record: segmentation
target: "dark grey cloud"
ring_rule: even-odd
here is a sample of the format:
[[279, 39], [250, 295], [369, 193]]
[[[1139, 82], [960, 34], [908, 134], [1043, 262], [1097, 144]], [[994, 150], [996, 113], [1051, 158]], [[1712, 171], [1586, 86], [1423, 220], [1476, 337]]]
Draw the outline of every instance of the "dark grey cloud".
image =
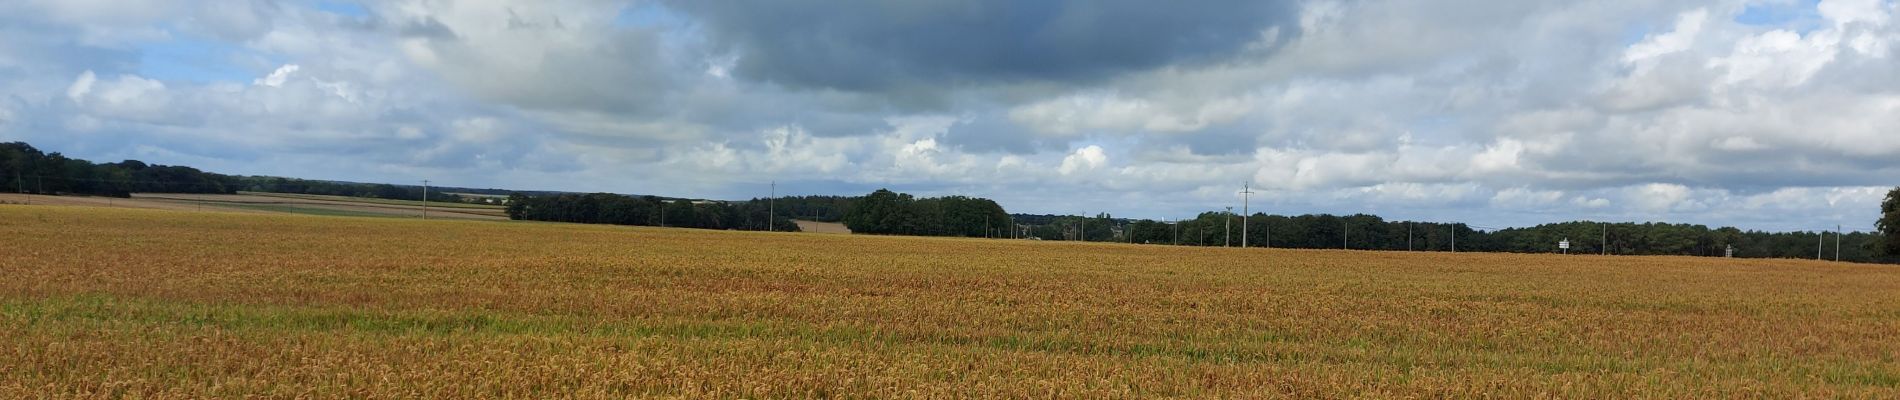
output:
[[[1133, 0], [1019, 1], [1010, 0], [842, 1], [799, 0], [762, 2], [676, 1], [671, 6], [696, 18], [712, 39], [740, 56], [735, 72], [741, 77], [793, 86], [858, 91], [901, 91], [914, 88], [1045, 81], [1075, 83], [1097, 81], [1125, 72], [1221, 60], [1262, 38], [1262, 31], [1296, 20], [1296, 3], [1276, 1], [1183, 1], [1164, 4]], [[1291, 28], [1279, 30], [1282, 37], [1296, 32]]]

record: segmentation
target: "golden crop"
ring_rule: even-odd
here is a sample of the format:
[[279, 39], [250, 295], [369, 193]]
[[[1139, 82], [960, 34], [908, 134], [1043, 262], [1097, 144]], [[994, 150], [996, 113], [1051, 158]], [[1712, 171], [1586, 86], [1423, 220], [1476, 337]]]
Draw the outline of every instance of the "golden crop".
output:
[[1778, 260], [1269, 250], [715, 231], [550, 224], [403, 220], [0, 205], [0, 396], [104, 398], [302, 397], [863, 398], [1459, 397], [1576, 398], [1900, 397], [1900, 270], [1884, 267]]

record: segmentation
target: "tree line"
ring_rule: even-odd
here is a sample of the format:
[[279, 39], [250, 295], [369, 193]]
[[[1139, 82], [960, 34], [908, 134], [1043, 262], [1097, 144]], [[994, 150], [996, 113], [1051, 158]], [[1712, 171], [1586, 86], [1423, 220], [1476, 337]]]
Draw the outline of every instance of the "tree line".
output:
[[[1126, 220], [1102, 213], [1093, 217], [1007, 214], [994, 200], [957, 196], [921, 199], [883, 189], [864, 196], [795, 196], [778, 198], [777, 231], [796, 230], [791, 218], [843, 223], [855, 232], [871, 234], [983, 237], [1009, 237], [1206, 246], [1239, 245], [1244, 231], [1248, 245], [1289, 248], [1445, 251], [1558, 252], [1555, 243], [1569, 238], [1572, 253], [1593, 254], [1722, 256], [1733, 245], [1736, 257], [1833, 258], [1837, 243], [1842, 261], [1900, 262], [1900, 188], [1895, 188], [1881, 203], [1881, 216], [1873, 233], [1785, 232], [1747, 231], [1690, 224], [1569, 222], [1508, 229], [1480, 230], [1464, 224], [1385, 220], [1372, 214], [1279, 216], [1257, 213], [1247, 219], [1244, 230], [1237, 214], [1211, 211], [1183, 221]], [[65, 194], [126, 197], [133, 193], [195, 193], [228, 194], [243, 191], [326, 195], [422, 201], [426, 194], [421, 186], [310, 180], [280, 177], [222, 175], [189, 167], [149, 164], [135, 160], [101, 164], [44, 152], [24, 142], [0, 143], [0, 189], [46, 195]], [[513, 192], [510, 217], [529, 220], [750, 230], [765, 230], [768, 207], [763, 201], [711, 202], [609, 194], [563, 194], [544, 192]], [[429, 201], [458, 202], [464, 199], [448, 192], [499, 194], [502, 190], [430, 187], [425, 196]]]
[[787, 213], [798, 219], [825, 222], [842, 222], [851, 204], [863, 196], [785, 196], [776, 198], [776, 205], [778, 210], [783, 213]]
[[798, 227], [788, 214], [779, 213], [774, 216], [769, 202], [762, 199], [733, 202], [674, 199], [669, 199], [652, 196], [634, 196], [606, 193], [580, 194], [559, 194], [534, 196], [519, 193], [510, 195], [506, 212], [512, 220], [522, 220], [598, 224], [697, 228], [701, 229], [799, 231]]
[[235, 193], [228, 176], [204, 172], [191, 167], [153, 165], [134, 160], [128, 160], [117, 163], [95, 163], [85, 160], [69, 158], [57, 152], [46, 153], [23, 142], [0, 143], [0, 189], [36, 194], [78, 194], [102, 196], [126, 197], [135, 192], [192, 193]]
[[375, 198], [397, 200], [441, 202], [468, 202], [465, 197], [448, 192], [470, 192], [466, 189], [445, 187], [428, 187], [426, 197], [422, 186], [309, 180], [290, 178], [262, 176], [231, 176], [231, 181], [238, 190], [256, 192], [286, 193]]
[[854, 199], [848, 203], [843, 216], [843, 223], [854, 233], [893, 235], [979, 237], [998, 238], [1010, 237], [1011, 217], [1000, 205], [990, 199], [961, 196], [950, 196], [918, 199], [909, 194], [880, 189], [865, 196]]
[[507, 210], [510, 217], [517, 220], [741, 230], [765, 230], [768, 217], [776, 220], [773, 231], [798, 231], [794, 219], [844, 223], [853, 233], [895, 235], [984, 237], [1008, 237], [1012, 224], [1009, 214], [993, 200], [958, 196], [919, 199], [910, 195], [881, 189], [864, 196], [788, 196], [772, 200], [760, 199], [733, 202], [660, 198], [653, 196], [632, 196], [606, 193], [529, 195], [518, 193], [510, 196]]
[[1533, 227], [1482, 230], [1460, 223], [1389, 221], [1373, 214], [1342, 215], [1317, 214], [1286, 216], [1257, 213], [1245, 219], [1234, 213], [1207, 212], [1182, 221], [1126, 220], [1099, 213], [1095, 217], [1018, 215], [1013, 217], [1025, 223], [1017, 228], [1026, 236], [1047, 240], [1074, 240], [1198, 246], [1241, 246], [1244, 239], [1248, 246], [1277, 248], [1541, 253], [1560, 253], [1559, 241], [1570, 240], [1570, 254], [1725, 256], [1732, 245], [1735, 257], [1762, 258], [1835, 258], [1837, 239], [1841, 261], [1900, 263], [1900, 203], [1900, 188], [1896, 188], [1885, 201], [1880, 233], [1850, 232], [1837, 236], [1832, 232], [1768, 232], [1689, 224], [1647, 223], [1613, 223], [1582, 221], [1538, 225]]
[[[24, 142], [0, 143], [0, 189], [41, 195], [76, 195], [128, 197], [133, 193], [166, 193], [231, 194], [241, 191], [325, 195], [419, 201], [425, 199], [424, 188], [415, 186], [311, 180], [279, 177], [226, 175], [202, 171], [193, 167], [149, 164], [136, 160], [127, 160], [116, 163], [99, 163], [66, 157], [58, 152], [46, 153]], [[430, 187], [425, 198], [433, 202], [460, 202], [465, 200], [444, 190], [462, 192], [493, 192], [493, 190]]]

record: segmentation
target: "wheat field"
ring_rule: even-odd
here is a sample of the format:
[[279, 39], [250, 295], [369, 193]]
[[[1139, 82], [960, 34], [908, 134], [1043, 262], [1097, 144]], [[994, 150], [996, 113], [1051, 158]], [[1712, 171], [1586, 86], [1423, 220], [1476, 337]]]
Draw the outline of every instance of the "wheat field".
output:
[[0, 206], [0, 395], [30, 398], [1269, 398], [1577, 398], [1900, 397], [1900, 272], [1888, 267], [1777, 260], [1270, 250], [688, 230], [531, 223], [413, 220], [41, 206]]

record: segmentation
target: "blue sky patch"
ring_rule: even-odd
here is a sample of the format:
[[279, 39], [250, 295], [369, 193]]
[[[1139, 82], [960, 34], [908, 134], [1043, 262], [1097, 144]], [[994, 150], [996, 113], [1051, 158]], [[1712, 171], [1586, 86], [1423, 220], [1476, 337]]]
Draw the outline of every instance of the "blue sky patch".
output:
[[1820, 27], [1820, 18], [1817, 6], [1819, 0], [1797, 0], [1759, 3], [1751, 4], [1734, 18], [1735, 22], [1752, 26], [1786, 28], [1791, 29], [1804, 34]]
[[679, 26], [685, 24], [685, 19], [672, 10], [653, 2], [647, 2], [623, 8], [614, 21], [615, 26], [621, 27], [644, 28], [659, 28]]
[[233, 63], [236, 53], [246, 51], [231, 44], [175, 35], [175, 40], [145, 44], [140, 49], [140, 58], [137, 75], [160, 80], [172, 80], [205, 83], [225, 81], [248, 82], [254, 78], [255, 73]]
[[316, 9], [336, 14], [360, 18], [369, 16], [368, 10], [360, 4], [352, 1], [321, 0], [316, 2], [315, 7]]

